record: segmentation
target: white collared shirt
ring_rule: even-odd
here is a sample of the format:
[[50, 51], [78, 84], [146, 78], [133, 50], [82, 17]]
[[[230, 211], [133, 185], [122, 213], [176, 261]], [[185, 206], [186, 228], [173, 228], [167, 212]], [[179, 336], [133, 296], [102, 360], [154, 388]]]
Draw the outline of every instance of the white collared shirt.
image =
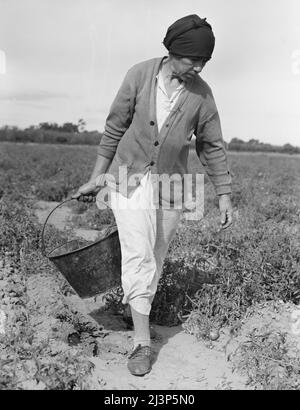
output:
[[159, 132], [167, 117], [174, 107], [184, 87], [183, 83], [177, 87], [173, 93], [170, 99], [169, 98], [165, 87], [161, 70], [160, 70], [157, 76], [156, 75], [157, 81], [156, 107], [157, 124]]

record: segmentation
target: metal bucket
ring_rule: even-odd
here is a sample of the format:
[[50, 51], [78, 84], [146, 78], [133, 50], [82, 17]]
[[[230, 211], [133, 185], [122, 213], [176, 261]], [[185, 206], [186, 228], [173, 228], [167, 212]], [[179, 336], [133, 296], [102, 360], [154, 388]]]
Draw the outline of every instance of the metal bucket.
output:
[[47, 254], [45, 249], [44, 236], [45, 227], [49, 218], [56, 209], [72, 199], [64, 201], [54, 208], [47, 217], [42, 230], [42, 254], [46, 257], [53, 263], [75, 291], [81, 298], [87, 298], [95, 296], [105, 292], [121, 283], [121, 252], [117, 226], [113, 225], [101, 232], [98, 240], [92, 244], [82, 239], [76, 239], [68, 242], [54, 249]]

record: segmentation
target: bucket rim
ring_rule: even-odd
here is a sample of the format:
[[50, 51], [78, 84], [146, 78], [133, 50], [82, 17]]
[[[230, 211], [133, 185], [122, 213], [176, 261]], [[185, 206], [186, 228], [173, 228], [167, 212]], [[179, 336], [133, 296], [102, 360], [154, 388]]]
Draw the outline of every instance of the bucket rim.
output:
[[63, 257], [68, 256], [96, 245], [97, 244], [107, 239], [112, 236], [117, 235], [118, 235], [118, 230], [116, 229], [108, 234], [107, 236], [87, 245], [83, 246], [78, 249], [71, 251], [55, 256], [51, 256], [52, 253], [62, 247], [69, 243], [70, 243], [77, 239], [75, 239], [68, 241], [61, 245], [53, 249], [46, 255], [49, 260], [55, 260]]

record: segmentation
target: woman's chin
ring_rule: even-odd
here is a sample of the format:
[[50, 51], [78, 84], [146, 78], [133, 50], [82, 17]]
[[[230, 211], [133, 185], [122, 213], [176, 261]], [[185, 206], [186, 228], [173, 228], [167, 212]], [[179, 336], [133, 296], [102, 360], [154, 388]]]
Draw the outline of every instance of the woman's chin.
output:
[[182, 80], [185, 81], [191, 80], [195, 78], [197, 75], [198, 74], [187, 73], [183, 75], [182, 76]]

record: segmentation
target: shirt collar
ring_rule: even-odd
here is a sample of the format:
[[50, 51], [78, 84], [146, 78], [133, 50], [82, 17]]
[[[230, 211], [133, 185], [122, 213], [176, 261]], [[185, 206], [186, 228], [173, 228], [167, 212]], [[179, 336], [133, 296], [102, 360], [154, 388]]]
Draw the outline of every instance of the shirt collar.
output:
[[[164, 83], [162, 73], [162, 71], [161, 68], [156, 76], [158, 86], [164, 90], [166, 93], [166, 91]], [[184, 88], [184, 83], [180, 84], [175, 90], [176, 91], [178, 91]]]

